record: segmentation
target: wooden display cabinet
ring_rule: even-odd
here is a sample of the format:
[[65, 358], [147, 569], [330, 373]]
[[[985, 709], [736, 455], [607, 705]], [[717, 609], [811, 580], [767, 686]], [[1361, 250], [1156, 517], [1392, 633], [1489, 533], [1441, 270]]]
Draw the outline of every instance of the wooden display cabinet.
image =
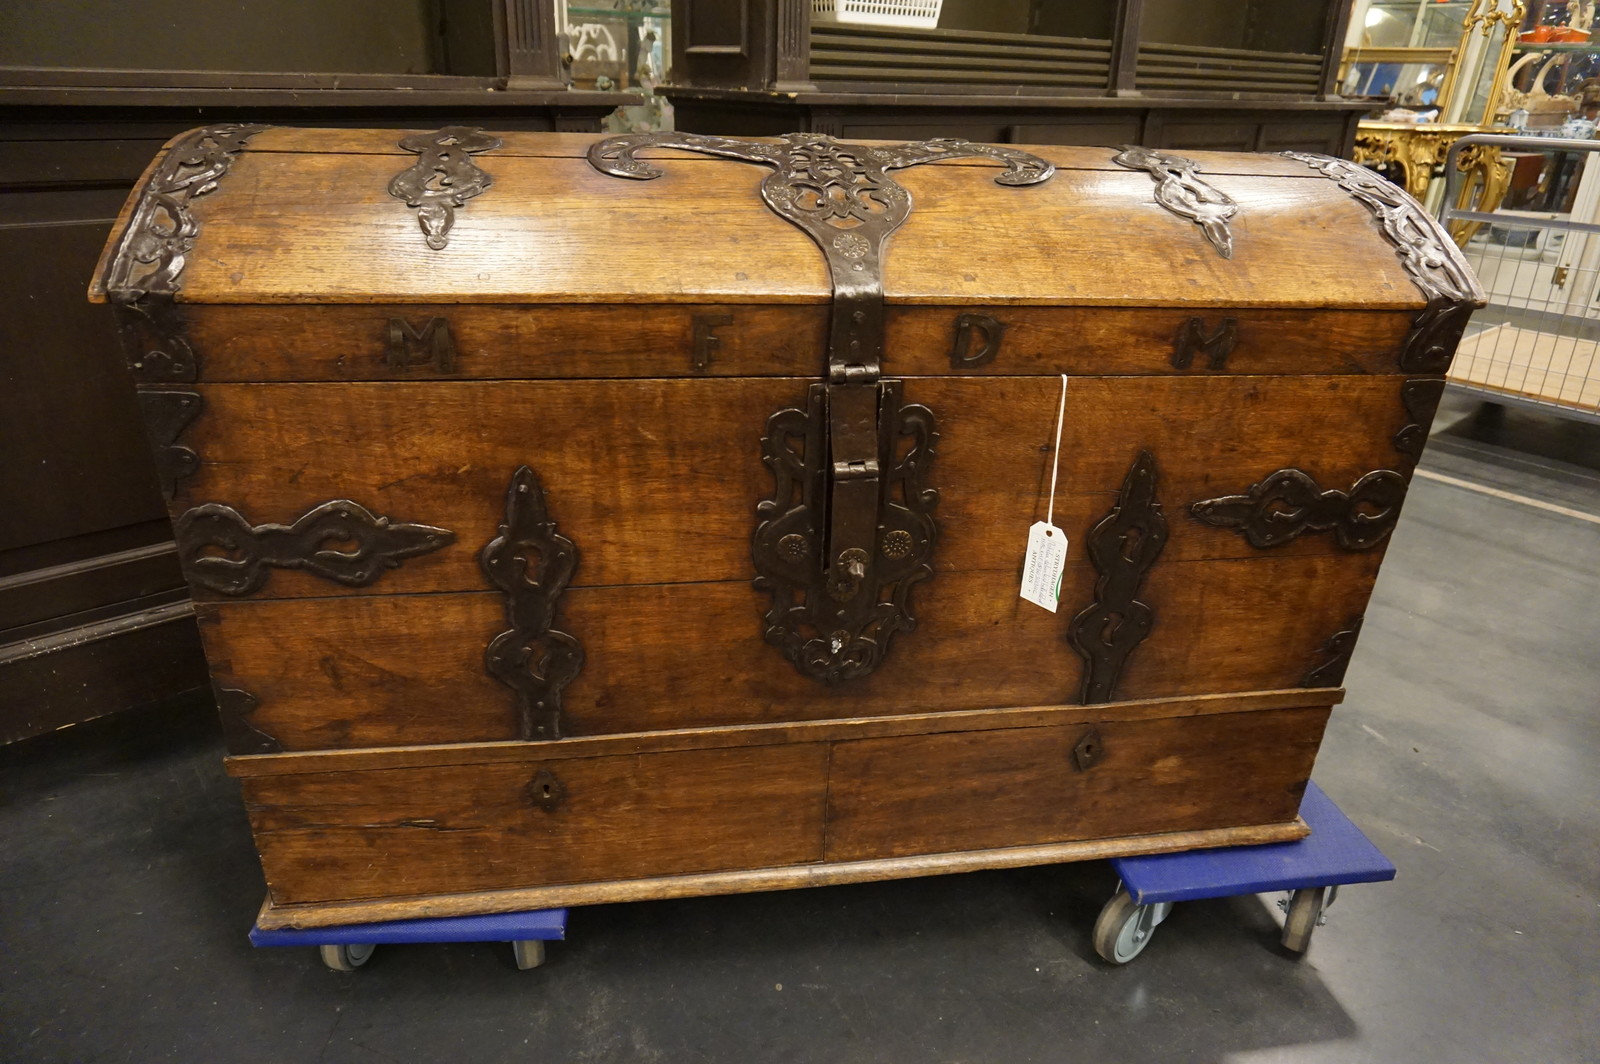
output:
[[711, 133], [768, 134], [798, 130], [856, 137], [958, 135], [987, 141], [1080, 144], [1140, 143], [1151, 147], [1348, 152], [1362, 107], [1333, 96], [1337, 52], [1351, 0], [1095, 0], [1072, 4], [1030, 0], [946, 0], [935, 29], [910, 29], [812, 21], [810, 0], [674, 0], [674, 65], [671, 83], [661, 88], [677, 109], [679, 129]]

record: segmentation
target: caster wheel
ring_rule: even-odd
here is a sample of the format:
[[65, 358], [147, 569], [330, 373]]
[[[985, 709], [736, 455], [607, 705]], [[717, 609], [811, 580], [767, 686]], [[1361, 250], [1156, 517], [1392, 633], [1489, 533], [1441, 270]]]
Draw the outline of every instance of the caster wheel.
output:
[[1135, 902], [1125, 889], [1119, 888], [1118, 892], [1105, 906], [1096, 922], [1093, 935], [1093, 944], [1097, 954], [1110, 963], [1120, 965], [1128, 963], [1140, 954], [1151, 938], [1155, 929], [1170, 913], [1172, 902], [1141, 905]]
[[330, 969], [337, 971], [354, 971], [368, 961], [375, 949], [374, 944], [330, 944], [319, 947], [322, 961]]
[[528, 970], [541, 966], [545, 961], [546, 957], [545, 944], [544, 940], [519, 940], [511, 943], [517, 968], [521, 970]]
[[1325, 904], [1326, 887], [1313, 887], [1297, 889], [1293, 892], [1287, 912], [1281, 942], [1286, 949], [1298, 953], [1304, 953], [1309, 947], [1312, 935], [1321, 920]]

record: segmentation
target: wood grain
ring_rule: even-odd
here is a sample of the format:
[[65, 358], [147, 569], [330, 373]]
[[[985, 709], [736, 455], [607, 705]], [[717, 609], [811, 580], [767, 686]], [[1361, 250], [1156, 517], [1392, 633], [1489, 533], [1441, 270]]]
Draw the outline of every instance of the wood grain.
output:
[[[1066, 568], [1062, 611], [1054, 615], [1018, 599], [1015, 573], [942, 573], [919, 587], [913, 603], [919, 628], [897, 637], [884, 663], [870, 676], [831, 688], [805, 678], [759, 636], [762, 595], [743, 582], [570, 590], [563, 598], [558, 624], [583, 642], [586, 665], [563, 695], [566, 734], [582, 735], [1070, 703], [1078, 698], [1082, 661], [1065, 640], [1068, 621], [1090, 598], [1095, 576], [1086, 564]], [[511, 740], [517, 736], [510, 692], [483, 671], [483, 648], [503, 624], [499, 595], [479, 593], [237, 602], [202, 608], [207, 656], [221, 683], [248, 690], [260, 700], [251, 722], [291, 750]], [[1144, 598], [1156, 613], [1151, 635], [1131, 654], [1116, 693], [1124, 699], [1283, 689], [1298, 686], [1326, 640], [1362, 613], [1378, 563], [1373, 554], [1260, 557], [1246, 561], [1157, 563]]]
[[[435, 767], [386, 771], [254, 777], [243, 781], [244, 795], [272, 898], [280, 904], [473, 890], [790, 864], [820, 859], [827, 753], [825, 744], [798, 745], [567, 760], [545, 765], [534, 758], [520, 764]], [[548, 812], [530, 800], [527, 787], [541, 769], [552, 774], [563, 793], [558, 807]]]
[[[180, 299], [192, 303], [405, 302], [531, 303], [826, 302], [830, 292], [821, 254], [806, 235], [767, 209], [757, 190], [768, 168], [738, 161], [697, 157], [673, 158], [656, 181], [627, 181], [600, 174], [583, 159], [522, 156], [479, 157], [494, 176], [494, 186], [458, 211], [447, 249], [429, 250], [420, 237], [414, 211], [386, 192], [401, 160], [393, 155], [240, 153], [220, 187], [193, 205], [201, 233], [186, 267]], [[934, 305], [997, 304], [1418, 309], [1424, 302], [1366, 209], [1330, 180], [1217, 174], [1212, 183], [1242, 206], [1232, 223], [1234, 256], [1220, 259], [1194, 224], [1156, 205], [1152, 180], [1144, 171], [1065, 169], [1041, 185], [1018, 189], [996, 186], [991, 167], [931, 165], [896, 172], [916, 207], [887, 250], [883, 285], [889, 300]]]
[[[207, 409], [181, 439], [203, 456], [200, 470], [180, 483], [173, 516], [201, 502], [225, 502], [256, 523], [289, 522], [327, 499], [350, 498], [378, 514], [452, 530], [456, 544], [404, 563], [356, 595], [484, 589], [477, 554], [503, 519], [503, 498], [512, 471], [526, 462], [538, 472], [558, 527], [580, 550], [574, 586], [747, 580], [756, 504], [772, 490], [758, 447], [768, 415], [803, 398], [807, 380], [762, 379], [201, 385]], [[1390, 437], [1405, 421], [1398, 377], [1344, 374], [1312, 377], [1080, 377], [1069, 388], [1054, 519], [1081, 552], [1086, 532], [1105, 515], [1137, 451], [1150, 449], [1159, 467], [1157, 492], [1173, 530], [1161, 562], [1259, 556], [1241, 536], [1192, 521], [1186, 507], [1195, 500], [1239, 492], [1280, 467], [1300, 466], [1326, 487], [1348, 488], [1363, 474], [1398, 462]], [[939, 492], [937, 570], [1018, 572], [1029, 525], [1045, 516], [1060, 379], [944, 377], [907, 380], [905, 399], [934, 409], [941, 434], [929, 481]], [[324, 596], [348, 591], [303, 571], [277, 571], [258, 594], [263, 597]], [[1340, 549], [1329, 535], [1308, 535], [1271, 551], [1272, 556], [1323, 554]]]
[[[1024, 728], [980, 733], [542, 761], [531, 746], [526, 762], [249, 777], [241, 785], [275, 905], [555, 885], [836, 860], [866, 859], [1292, 820], [1328, 711], [1311, 708], [1097, 725], [1105, 760], [1083, 773], [1070, 766], [1070, 747], [1083, 728]], [[560, 797], [553, 811], [542, 808], [528, 792], [537, 779]], [[825, 793], [828, 841], [823, 851]]]
[[[897, 737], [835, 743], [831, 760], [827, 859], [843, 861], [1060, 841], [1111, 834], [1194, 830], [1226, 824], [1289, 820], [1296, 813], [1328, 714], [1327, 708], [1307, 708], [1232, 715], [1020, 729], [976, 734]], [[1075, 767], [1072, 747], [1092, 731], [1102, 759], [1085, 771]]]
[[[824, 306], [727, 304], [535, 306], [431, 305], [193, 306], [185, 309], [189, 340], [199, 354], [202, 380], [218, 382], [473, 379], [548, 379], [710, 376], [822, 376], [828, 312]], [[884, 373], [899, 377], [940, 376], [955, 372], [981, 375], [1242, 374], [1391, 373], [1413, 317], [1410, 313], [1235, 308], [976, 307], [1005, 327], [999, 352], [991, 362], [967, 370], [950, 364], [959, 308], [893, 307], [888, 310]], [[389, 322], [396, 317], [419, 328], [436, 316], [449, 322], [457, 357], [448, 372], [429, 365], [393, 366], [386, 357]], [[1191, 317], [1199, 317], [1208, 336], [1227, 318], [1236, 319], [1238, 340], [1223, 369], [1209, 370], [1203, 354], [1186, 370], [1171, 365], [1175, 336]], [[697, 367], [694, 323], [720, 320], [706, 366]]]
[[891, 736], [978, 732], [998, 729], [1091, 723], [1108, 720], [1145, 720], [1314, 706], [1324, 708], [1343, 700], [1344, 691], [1336, 688], [1302, 688], [1298, 689], [1104, 703], [1081, 706], [1060, 705], [917, 713], [890, 716], [679, 729], [590, 736], [539, 742], [535, 748], [524, 742], [487, 742], [426, 746], [402, 746], [238, 756], [226, 760], [228, 774], [238, 777], [302, 773], [318, 773], [525, 761], [531, 754], [545, 761], [622, 754], [638, 754], [680, 750], [715, 749]]
[[1114, 857], [1290, 841], [1310, 834], [1303, 820], [1289, 822], [952, 853], [850, 862], [825, 862], [793, 866], [531, 888], [291, 906], [274, 904], [269, 897], [256, 921], [263, 929], [324, 927], [399, 919], [430, 918], [526, 911], [534, 909], [765, 891], [949, 874], [984, 869], [1011, 868]]

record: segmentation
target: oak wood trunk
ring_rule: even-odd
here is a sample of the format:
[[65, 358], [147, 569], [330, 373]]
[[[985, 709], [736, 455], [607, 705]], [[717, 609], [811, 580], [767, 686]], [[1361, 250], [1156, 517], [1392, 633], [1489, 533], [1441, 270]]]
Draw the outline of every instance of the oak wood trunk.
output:
[[[1320, 156], [974, 145], [959, 141], [847, 144], [810, 134], [761, 141], [669, 134], [622, 136], [230, 127], [197, 130], [169, 144], [123, 212], [90, 293], [117, 308], [270, 893], [263, 925], [297, 926], [861, 880], [1298, 836], [1297, 808], [1462, 327], [1482, 296], [1453, 244], [1406, 194], [1354, 165]], [[1069, 542], [1054, 613], [1018, 597], [1031, 526], [1048, 518]]]

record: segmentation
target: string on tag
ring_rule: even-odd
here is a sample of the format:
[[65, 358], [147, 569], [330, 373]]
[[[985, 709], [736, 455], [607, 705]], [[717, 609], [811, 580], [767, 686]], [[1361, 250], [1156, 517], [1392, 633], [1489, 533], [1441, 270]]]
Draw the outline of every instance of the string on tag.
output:
[[1059, 405], [1046, 521], [1034, 523], [1029, 530], [1027, 551], [1022, 572], [1021, 597], [1053, 613], [1057, 610], [1068, 545], [1067, 539], [1053, 523], [1053, 508], [1059, 470], [1059, 456], [1068, 383], [1068, 376], [1062, 373], [1062, 390]]
[[1061, 374], [1062, 385], [1055, 436], [1049, 498], [1047, 506], [1047, 518], [1046, 523], [1053, 526], [1053, 503], [1056, 490], [1059, 461], [1060, 446], [1064, 416], [1065, 401], [1068, 385], [1068, 378], [1067, 374]]

